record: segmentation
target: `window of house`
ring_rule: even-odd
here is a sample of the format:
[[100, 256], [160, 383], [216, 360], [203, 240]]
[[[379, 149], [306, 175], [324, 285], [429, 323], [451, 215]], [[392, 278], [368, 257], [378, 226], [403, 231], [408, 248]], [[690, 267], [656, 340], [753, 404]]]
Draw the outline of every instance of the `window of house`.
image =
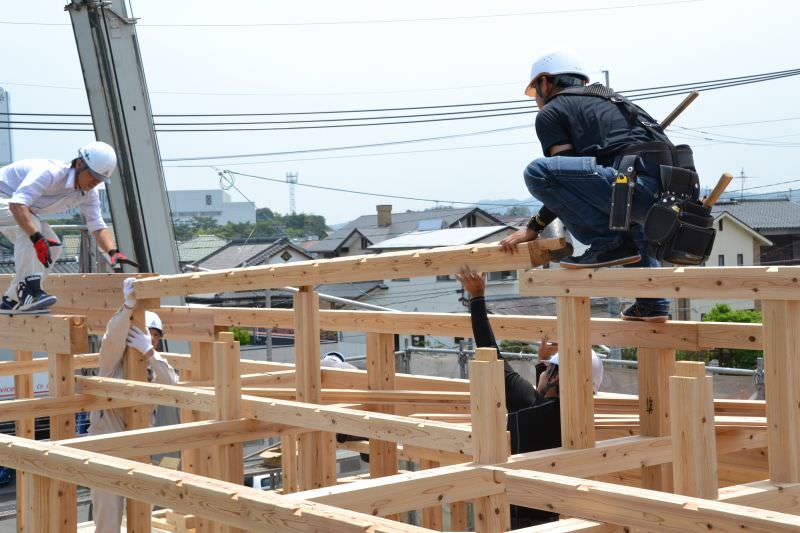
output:
[[410, 278], [395, 278], [390, 281], [399, 282], [410, 282]]
[[743, 266], [744, 264], [743, 254], [737, 254], [737, 266]]
[[470, 213], [472, 214], [467, 215], [464, 220], [467, 227], [476, 227], [477, 223], [476, 216], [474, 213]]
[[205, 203], [207, 206], [211, 206], [212, 204], [212, 195], [208, 194], [206, 195], [205, 196]]
[[436, 280], [437, 282], [441, 282], [452, 281], [453, 280], [452, 276], [448, 275], [438, 275], [436, 276]]
[[366, 249], [369, 247], [370, 243], [370, 242], [367, 238], [362, 236], [361, 239], [361, 247], [362, 249]]
[[725, 258], [724, 254], [719, 254], [718, 257], [718, 266], [725, 266]]
[[412, 335], [411, 338], [411, 345], [414, 347], [425, 347], [425, 336], [423, 335]]
[[719, 221], [719, 230], [720, 232], [723, 231], [723, 221], [721, 218]]
[[345, 253], [349, 253], [349, 247], [341, 247], [340, 249], [340, 253], [344, 254]]
[[511, 281], [517, 279], [517, 273], [516, 269], [511, 271], [507, 271], [493, 272], [488, 273], [487, 278], [488, 281]]

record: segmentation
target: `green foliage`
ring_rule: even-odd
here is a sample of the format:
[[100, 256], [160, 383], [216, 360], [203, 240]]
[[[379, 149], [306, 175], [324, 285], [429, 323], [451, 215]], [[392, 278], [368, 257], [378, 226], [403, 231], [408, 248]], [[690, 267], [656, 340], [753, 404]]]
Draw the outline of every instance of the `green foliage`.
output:
[[255, 226], [250, 223], [228, 223], [224, 225], [217, 225], [213, 217], [194, 217], [191, 222], [173, 224], [177, 241], [184, 242], [201, 234], [212, 235], [231, 240], [235, 239], [275, 237], [302, 238], [313, 236], [323, 238], [327, 236], [327, 228], [324, 216], [303, 213], [284, 215], [278, 214], [267, 208], [261, 208], [256, 210], [256, 221]]
[[247, 345], [251, 344], [252, 334], [249, 330], [243, 329], [235, 326], [231, 326], [230, 330], [234, 335], [235, 340], [239, 342], [241, 346], [242, 345]]
[[520, 353], [529, 353], [531, 354], [536, 352], [531, 344], [522, 341], [508, 340], [504, 340], [500, 342], [500, 347], [501, 351], [505, 352]]
[[508, 208], [504, 214], [507, 216], [517, 216], [521, 217], [530, 215], [530, 209], [527, 207], [519, 205], [521, 206], [515, 206]]
[[[716, 348], [710, 352], [710, 357], [718, 359], [721, 366], [725, 367], [744, 368], [752, 369], [756, 368], [757, 358], [762, 356], [763, 352], [756, 350]], [[733, 310], [728, 304], [717, 304], [703, 317], [703, 321], [712, 322], [760, 323], [762, 320], [761, 312], [757, 310]]]

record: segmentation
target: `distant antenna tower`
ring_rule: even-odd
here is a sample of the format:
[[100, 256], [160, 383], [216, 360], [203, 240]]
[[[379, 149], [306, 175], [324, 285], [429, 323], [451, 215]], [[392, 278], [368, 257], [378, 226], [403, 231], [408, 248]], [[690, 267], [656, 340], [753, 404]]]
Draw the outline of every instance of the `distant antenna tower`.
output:
[[298, 182], [299, 172], [286, 172], [286, 181], [289, 185], [289, 192], [290, 214], [296, 214], [295, 186]]

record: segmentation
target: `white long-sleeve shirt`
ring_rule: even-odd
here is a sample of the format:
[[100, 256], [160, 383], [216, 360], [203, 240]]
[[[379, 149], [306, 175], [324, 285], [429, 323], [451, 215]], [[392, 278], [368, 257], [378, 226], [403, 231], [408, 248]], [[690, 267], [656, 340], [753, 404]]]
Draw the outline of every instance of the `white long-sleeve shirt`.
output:
[[107, 227], [102, 217], [99, 194], [96, 188], [86, 192], [75, 188], [75, 170], [70, 165], [60, 161], [41, 159], [28, 159], [15, 162], [0, 168], [0, 196], [10, 198], [10, 202], [26, 205], [34, 215], [61, 213], [73, 208], [79, 208], [85, 219], [89, 231], [93, 232]]
[[[123, 305], [115, 314], [109, 322], [102, 340], [99, 355], [99, 376], [120, 379], [124, 379], [123, 364], [123, 357], [125, 352], [127, 335], [131, 324], [132, 309], [128, 309]], [[107, 410], [92, 412], [90, 418], [89, 434], [94, 435], [125, 431], [124, 418], [124, 409], [107, 409]], [[148, 363], [149, 368], [153, 371], [152, 381], [156, 383], [173, 385], [178, 382], [178, 374], [162, 355], [155, 350]]]

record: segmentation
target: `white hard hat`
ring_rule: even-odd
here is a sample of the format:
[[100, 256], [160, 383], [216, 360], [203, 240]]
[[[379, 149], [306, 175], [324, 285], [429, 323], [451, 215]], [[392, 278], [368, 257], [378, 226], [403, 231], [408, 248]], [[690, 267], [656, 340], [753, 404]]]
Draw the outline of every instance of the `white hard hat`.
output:
[[[592, 372], [593, 392], [598, 393], [602, 383], [604, 372], [602, 361], [596, 353], [592, 350]], [[555, 365], [559, 365], [559, 356], [557, 352], [550, 358], [549, 362]]]
[[116, 167], [117, 161], [116, 153], [112, 147], [106, 143], [97, 141], [86, 144], [78, 150], [78, 155], [84, 162], [94, 177], [99, 180], [105, 182], [109, 180]]
[[156, 329], [163, 334], [163, 329], [162, 322], [160, 318], [156, 313], [149, 311], [145, 311], [145, 320], [146, 326], [149, 330], [151, 328]]
[[581, 61], [575, 55], [570, 52], [564, 51], [553, 52], [541, 57], [534, 62], [532, 66], [528, 85], [526, 88], [525, 95], [532, 96], [532, 84], [539, 76], [546, 75], [556, 76], [562, 74], [570, 74], [581, 77], [589, 82], [589, 76]]

